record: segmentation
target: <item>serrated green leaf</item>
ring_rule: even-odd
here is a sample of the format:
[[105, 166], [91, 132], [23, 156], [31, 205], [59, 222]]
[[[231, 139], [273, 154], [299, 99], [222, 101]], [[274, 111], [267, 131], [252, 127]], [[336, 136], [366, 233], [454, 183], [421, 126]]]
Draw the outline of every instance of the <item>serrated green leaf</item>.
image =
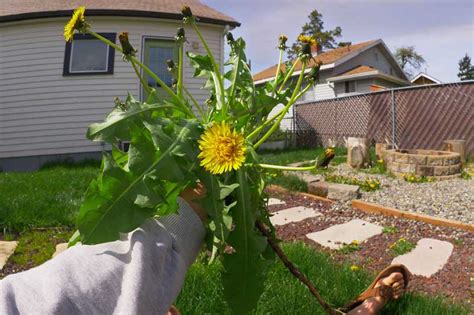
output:
[[252, 199], [251, 186], [247, 177], [248, 173], [243, 167], [236, 171], [237, 182], [239, 185], [235, 192], [235, 196], [237, 203], [232, 210], [232, 215], [234, 228], [229, 235], [228, 242], [233, 247], [233, 253], [224, 255], [223, 263], [224, 267], [223, 279], [224, 293], [227, 301], [235, 314], [246, 314], [256, 307], [257, 302], [263, 291], [265, 276], [265, 272], [268, 262], [261, 256], [267, 246], [266, 238], [259, 234], [255, 228], [255, 219], [256, 203]]
[[[154, 215], [157, 203], [165, 203], [172, 205], [171, 201], [165, 199], [160, 191], [166, 191], [162, 176], [169, 168], [169, 158], [173, 149], [178, 146], [190, 141], [192, 131], [196, 132], [196, 121], [190, 121], [181, 126], [172, 143], [152, 161], [147, 162], [147, 167], [138, 172], [127, 171], [119, 167], [108, 153], [104, 155], [102, 173], [98, 180], [92, 181], [87, 192], [78, 217], [78, 226], [83, 244], [92, 244], [110, 241], [118, 239], [121, 232], [129, 232], [141, 225], [145, 219]], [[159, 172], [159, 180], [154, 180], [153, 172]], [[180, 181], [180, 189], [184, 189], [186, 182]], [[153, 187], [147, 183], [153, 179]]]

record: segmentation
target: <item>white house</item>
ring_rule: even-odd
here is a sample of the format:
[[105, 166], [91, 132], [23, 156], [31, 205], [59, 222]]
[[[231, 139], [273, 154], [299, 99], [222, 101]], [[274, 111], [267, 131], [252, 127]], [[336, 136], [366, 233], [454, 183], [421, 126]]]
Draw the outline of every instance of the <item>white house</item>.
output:
[[[318, 49], [313, 50], [313, 59], [310, 63], [306, 71], [310, 70], [311, 66], [318, 62], [322, 63], [319, 83], [315, 85], [305, 93], [299, 102], [308, 102], [347, 96], [381, 90], [382, 89], [406, 86], [411, 84], [407, 77], [388, 48], [382, 40], [379, 39], [346, 46], [327, 51], [318, 51]], [[267, 81], [274, 79], [277, 65], [275, 65], [257, 73], [253, 77], [256, 85], [262, 84]], [[292, 112], [291, 108], [282, 124], [282, 129], [291, 129]], [[301, 63], [296, 65], [294, 76], [301, 74]], [[274, 109], [273, 114], [283, 106]]]
[[[122, 1], [91, 0], [71, 1], [43, 0], [34, 2], [27, 0], [0, 0], [0, 170], [32, 170], [51, 160], [97, 158], [104, 147], [85, 138], [86, 129], [90, 123], [102, 121], [113, 106], [115, 97], [124, 97], [129, 91], [137, 98], [143, 98], [142, 88], [130, 65], [124, 62], [120, 54], [99, 41], [86, 36], [77, 36], [72, 44], [65, 43], [63, 36], [64, 26], [71, 16], [73, 9], [81, 5], [86, 6], [86, 15], [94, 30], [118, 43], [117, 33], [128, 30], [131, 44], [139, 50], [141, 60], [150, 67], [166, 82], [172, 83], [166, 68], [165, 60], [176, 57], [177, 52], [173, 41], [177, 28], [182, 26], [181, 7], [186, 4], [190, 6], [194, 14], [200, 18], [200, 29], [214, 54], [223, 64], [224, 46], [223, 34], [226, 27], [235, 27], [240, 25], [237, 21], [203, 4], [198, 0], [144, 0]], [[203, 102], [208, 96], [208, 91], [202, 88], [204, 80], [192, 77], [193, 70], [187, 62], [184, 69], [184, 83], [197, 100]], [[184, 50], [204, 54], [205, 50], [191, 28], [186, 28], [187, 41]]]
[[411, 83], [415, 85], [438, 84], [441, 84], [442, 82], [438, 79], [431, 76], [426, 73], [422, 72], [419, 73], [411, 79]]

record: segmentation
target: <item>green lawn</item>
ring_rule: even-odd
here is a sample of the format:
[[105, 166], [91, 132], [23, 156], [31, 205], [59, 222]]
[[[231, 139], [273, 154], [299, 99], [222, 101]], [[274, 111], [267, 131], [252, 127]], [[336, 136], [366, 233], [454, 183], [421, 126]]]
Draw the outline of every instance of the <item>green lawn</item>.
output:
[[[359, 294], [371, 283], [373, 276], [369, 275], [363, 271], [352, 272], [349, 265], [340, 266], [336, 264], [325, 254], [317, 252], [302, 243], [284, 244], [284, 250], [290, 258], [313, 282], [320, 291], [324, 298], [334, 305], [341, 306]], [[325, 314], [320, 306], [303, 285], [290, 274], [283, 264], [277, 261], [270, 270], [263, 295], [254, 314]], [[217, 263], [210, 265], [198, 261], [190, 269], [187, 275], [184, 287], [177, 301], [177, 306], [183, 314], [231, 314], [224, 301], [220, 277], [221, 264]], [[468, 314], [467, 310], [455, 304], [447, 304], [444, 299], [412, 294], [408, 294], [401, 299], [388, 305], [381, 314], [435, 314], [439, 315], [448, 314]]]
[[20, 232], [30, 227], [42, 227], [63, 226], [72, 227], [84, 193], [89, 183], [97, 174], [99, 168], [92, 166], [71, 167], [63, 166], [57, 166], [35, 172], [15, 173], [0, 173], [0, 228], [2, 232], [5, 228], [8, 232]]

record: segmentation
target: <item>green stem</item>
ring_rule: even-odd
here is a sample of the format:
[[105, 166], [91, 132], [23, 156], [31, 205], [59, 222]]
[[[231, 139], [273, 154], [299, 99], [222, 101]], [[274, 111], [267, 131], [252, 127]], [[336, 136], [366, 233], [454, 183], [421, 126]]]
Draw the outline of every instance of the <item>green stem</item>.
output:
[[296, 167], [284, 166], [268, 164], [257, 164], [259, 167], [269, 169], [285, 170], [290, 171], [310, 171], [316, 169], [317, 167], [316, 165], [304, 167]]
[[215, 75], [217, 78], [217, 85], [216, 89], [219, 89], [220, 93], [220, 100], [222, 111], [224, 115], [224, 117], [227, 113], [227, 106], [225, 103], [224, 90], [224, 86], [219, 66], [218, 66], [212, 53], [207, 43], [196, 25], [194, 21], [191, 24], [201, 41], [210, 59], [214, 69]]
[[[272, 117], [264, 122], [263, 124], [258, 127], [245, 138], [248, 140], [249, 140], [256, 135], [261, 132], [262, 128], [263, 129], [269, 124], [281, 115], [285, 115], [286, 113], [285, 108], [283, 108], [280, 112], [276, 114]], [[307, 91], [311, 86], [312, 85], [308, 85], [296, 96], [295, 100], [299, 99], [303, 94], [307, 92]]]
[[143, 87], [147, 93], [150, 93], [150, 88], [147, 83], [142, 76], [139, 71], [133, 59], [131, 59], [130, 62], [135, 72], [141, 83]]
[[[280, 49], [280, 51], [278, 63], [276, 72], [274, 82], [274, 89], [276, 89], [276, 86], [280, 72], [282, 60], [284, 50]], [[273, 91], [272, 93], [273, 95], [275, 91]]]
[[180, 96], [182, 95], [183, 87], [183, 47], [182, 42], [179, 46], [178, 63], [178, 78], [177, 91], [177, 95]]
[[282, 111], [281, 115], [279, 116], [277, 120], [267, 132], [254, 146], [255, 149], [259, 147], [279, 126], [281, 121], [284, 117], [284, 116], [296, 100], [298, 95], [301, 95], [301, 93], [298, 93], [303, 79], [304, 73], [306, 67], [306, 63], [303, 63], [301, 72], [299, 77], [295, 88], [289, 102], [288, 103]]
[[237, 64], [231, 86], [231, 90], [229, 94], [229, 105], [232, 106], [234, 101], [235, 96], [235, 92], [238, 75], [239, 74], [241, 61], [242, 49], [241, 45], [238, 45], [239, 47]]
[[[178, 100], [179, 104], [184, 110], [187, 114], [194, 118], [195, 118], [195, 114], [186, 105], [174, 92], [174, 91], [165, 84], [151, 69], [141, 62], [135, 57], [132, 56], [130, 59], [134, 61], [138, 65], [152, 78], [167, 92], [169, 96]], [[94, 31], [88, 30], [87, 32], [91, 35], [95, 37], [123, 54], [122, 48], [118, 45], [112, 42]]]
[[283, 89], [287, 81], [292, 75], [294, 71], [296, 64], [300, 61], [300, 57], [298, 57], [295, 61], [292, 66], [289, 70], [285, 77], [283, 82], [278, 91], [279, 94]]
[[199, 112], [199, 113], [203, 119], [203, 120], [208, 118], [207, 117], [203, 109], [196, 100], [193, 96], [188, 90], [188, 89], [183, 86], [183, 89], [184, 91], [191, 100], [192, 102]]

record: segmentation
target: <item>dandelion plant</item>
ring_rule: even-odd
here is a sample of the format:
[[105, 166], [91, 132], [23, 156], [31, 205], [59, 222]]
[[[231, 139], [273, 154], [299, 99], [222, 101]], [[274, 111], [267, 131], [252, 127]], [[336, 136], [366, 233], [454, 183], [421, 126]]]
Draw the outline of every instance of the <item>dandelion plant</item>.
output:
[[[216, 59], [198, 28], [198, 20], [189, 7], [183, 7], [183, 22], [196, 33], [206, 51], [204, 55], [188, 52], [184, 55], [183, 45], [186, 40], [185, 28], [178, 28], [175, 39], [179, 54], [177, 63], [171, 60], [167, 64], [175, 82], [171, 88], [136, 57], [137, 50], [128, 42], [128, 32], [119, 33], [120, 46], [95, 33], [85, 17], [85, 9], [81, 7], [76, 10], [64, 31], [65, 41], [72, 41], [75, 32], [90, 34], [121, 53], [125, 61], [130, 63], [147, 92], [147, 100], [140, 102], [130, 95], [124, 100], [117, 100], [114, 108], [103, 122], [90, 125], [86, 135], [91, 140], [111, 143], [112, 152], [104, 152], [100, 173], [87, 189], [77, 222], [78, 230], [70, 241], [71, 245], [79, 241], [85, 244], [95, 244], [119, 239], [120, 233], [130, 232], [138, 227], [148, 218], [168, 215], [178, 211], [177, 197], [187, 188], [200, 183], [206, 187], [207, 195], [201, 202], [208, 215], [207, 225], [209, 262], [218, 259], [222, 261], [224, 294], [231, 309], [238, 314], [245, 314], [254, 309], [261, 294], [267, 273], [276, 253], [294, 275], [307, 286], [329, 313], [334, 313], [333, 309], [323, 301], [314, 287], [286, 257], [277, 244], [273, 227], [266, 209], [267, 197], [265, 191], [268, 174], [276, 169], [297, 170], [314, 170], [318, 165], [302, 168], [263, 164], [256, 150], [277, 129], [288, 110], [318, 79], [320, 64], [312, 60], [311, 46], [316, 44], [315, 40], [304, 36], [300, 38], [300, 53], [291, 67], [284, 67], [280, 58], [275, 78], [258, 88], [254, 84], [245, 53], [245, 41], [241, 38], [235, 39], [230, 32], [225, 35], [231, 51], [223, 69]], [[183, 65], [187, 62], [194, 66], [194, 76], [206, 79], [205, 87], [210, 91], [209, 99], [203, 104], [198, 103], [186, 87], [183, 77]], [[165, 97], [144, 82], [142, 72], [152, 78], [165, 92]], [[280, 57], [286, 49], [286, 36], [282, 35], [279, 40]], [[278, 104], [284, 104], [284, 109], [269, 118], [271, 110]], [[130, 143], [128, 153], [121, 150], [118, 145], [122, 140]], [[296, 64], [301, 64], [302, 69], [296, 80], [292, 79]]]

